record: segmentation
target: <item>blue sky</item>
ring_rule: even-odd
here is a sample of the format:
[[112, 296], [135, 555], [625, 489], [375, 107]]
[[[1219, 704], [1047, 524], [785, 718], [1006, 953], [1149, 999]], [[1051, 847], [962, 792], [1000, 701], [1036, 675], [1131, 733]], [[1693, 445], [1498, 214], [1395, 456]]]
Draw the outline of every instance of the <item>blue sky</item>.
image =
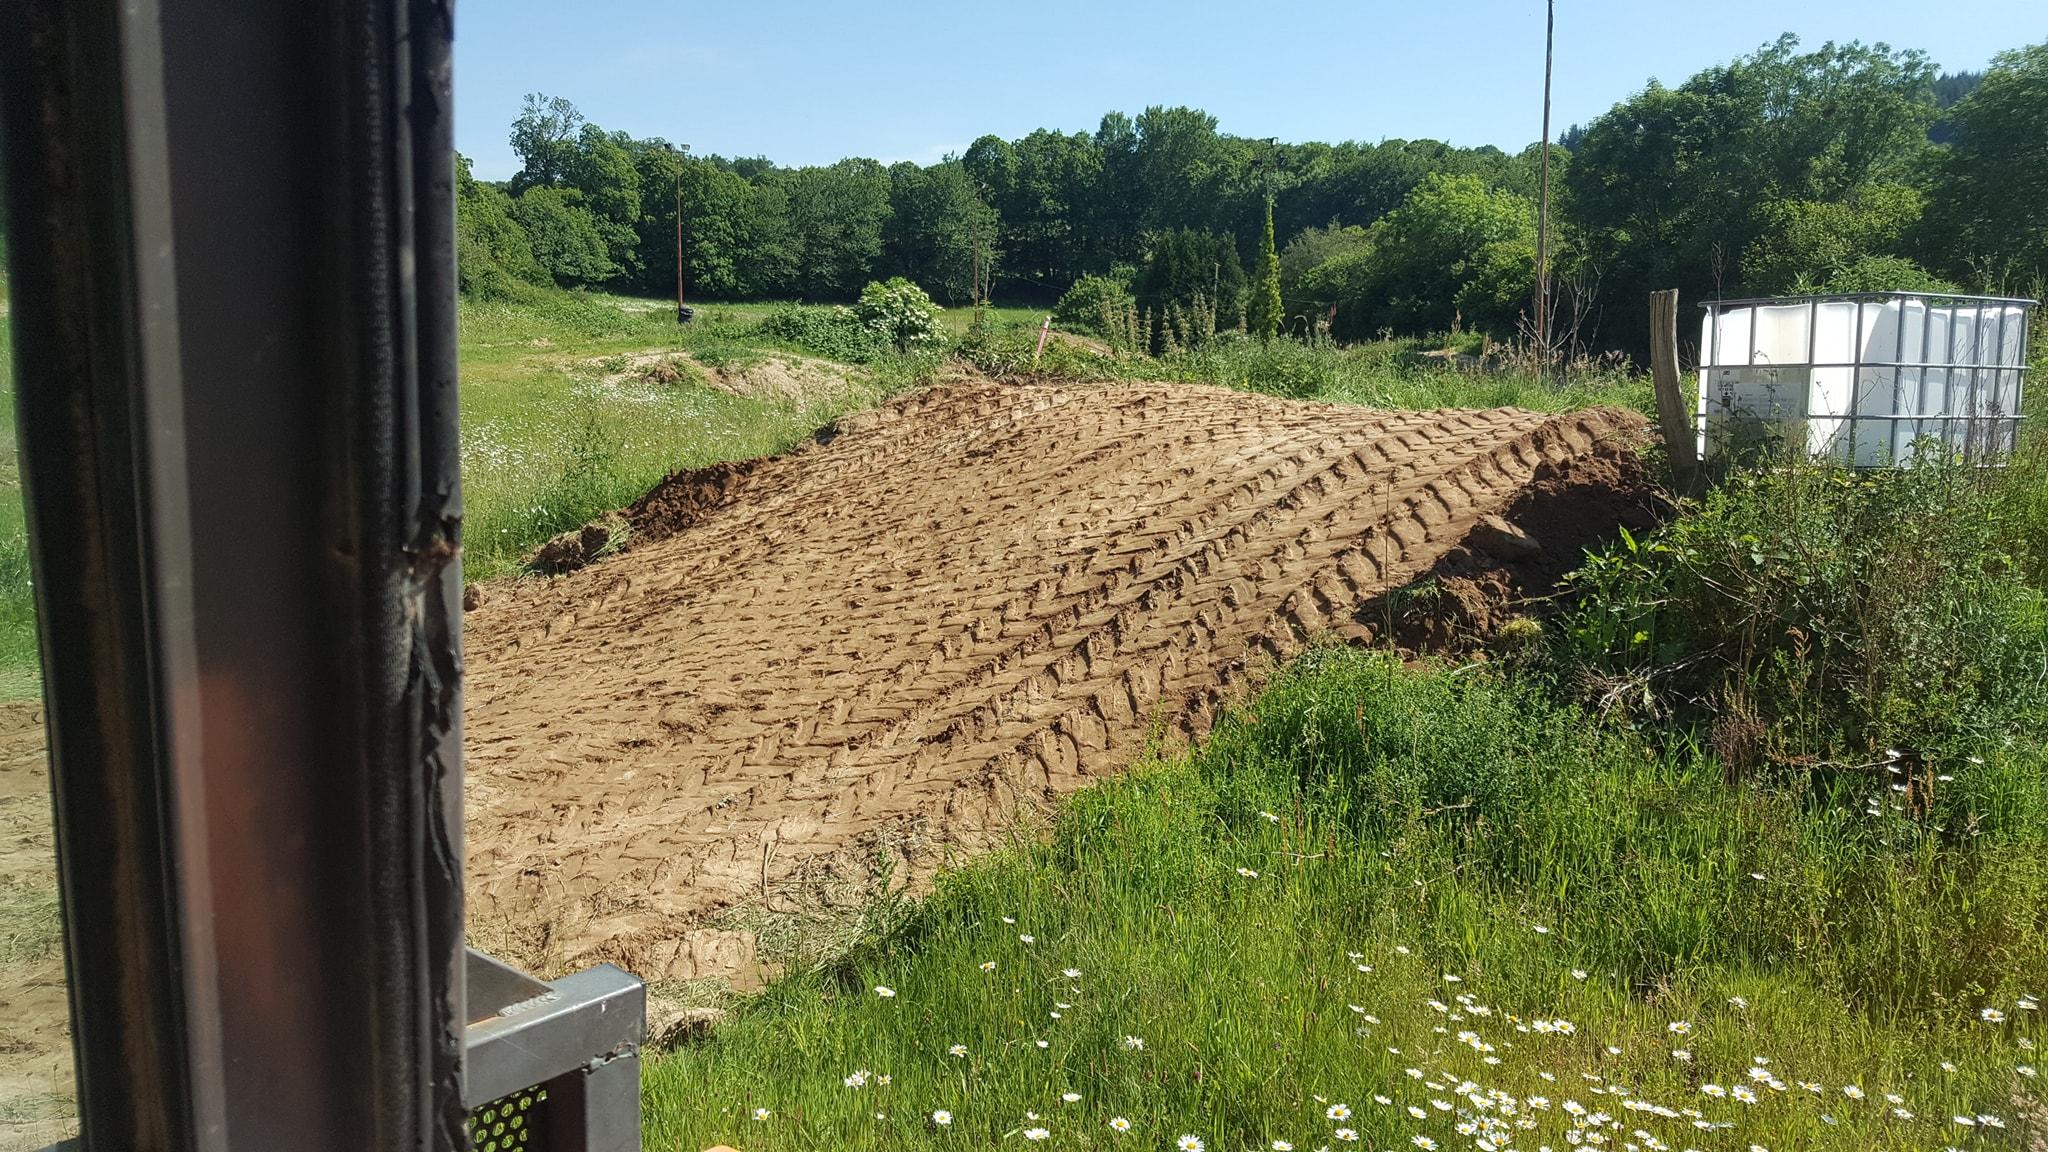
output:
[[[826, 163], [848, 155], [932, 163], [990, 131], [1011, 139], [1038, 127], [1090, 131], [1108, 109], [1136, 113], [1149, 104], [1192, 104], [1218, 116], [1226, 133], [1294, 141], [1428, 137], [1518, 150], [1540, 135], [1542, 0], [1352, 0], [1348, 3], [1067, 0], [988, 4], [919, 0], [564, 3], [560, 0], [467, 0], [457, 6], [457, 144], [485, 179], [506, 179], [518, 166], [505, 138], [525, 92], [566, 96], [603, 127], [691, 144], [697, 152], [765, 156], [784, 164]], [[1671, 83], [1791, 31], [1808, 44], [1853, 39], [1922, 49], [1947, 71], [1982, 67], [1995, 52], [2048, 37], [2048, 5], [2041, 0], [1970, 0], [1966, 11], [1925, 0], [1728, 0], [1646, 4], [1625, 0], [1559, 0], [1554, 130], [1595, 116], [1654, 77]]]

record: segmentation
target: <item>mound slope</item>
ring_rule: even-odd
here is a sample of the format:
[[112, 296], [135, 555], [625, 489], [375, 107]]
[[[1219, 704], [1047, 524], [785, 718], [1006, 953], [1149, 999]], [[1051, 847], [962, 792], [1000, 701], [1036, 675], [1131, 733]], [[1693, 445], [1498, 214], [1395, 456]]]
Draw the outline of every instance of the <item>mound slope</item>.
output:
[[1380, 412], [1174, 385], [1023, 385], [963, 380], [855, 418], [805, 450], [763, 462], [689, 506], [673, 532], [559, 579], [519, 583], [468, 616], [468, 859], [472, 921], [498, 925], [489, 944], [546, 969], [612, 959], [649, 978], [746, 977], [756, 958], [744, 911], [786, 915], [856, 897], [885, 855], [912, 875], [1009, 827], [1017, 816], [1130, 762], [1153, 733], [1201, 733], [1220, 695], [1270, 657], [1285, 657], [1319, 634], [1372, 639], [1375, 598], [1437, 568], [1492, 516], [1574, 469], [1630, 457], [1642, 420], [1618, 410]]

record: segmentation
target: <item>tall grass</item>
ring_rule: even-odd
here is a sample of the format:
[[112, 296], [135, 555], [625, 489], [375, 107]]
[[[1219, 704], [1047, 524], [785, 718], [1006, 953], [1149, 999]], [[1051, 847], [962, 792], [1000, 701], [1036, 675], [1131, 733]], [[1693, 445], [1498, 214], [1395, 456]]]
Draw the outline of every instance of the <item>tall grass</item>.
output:
[[[1515, 1147], [1564, 1146], [1574, 1125], [1564, 1100], [1619, 1119], [1612, 1145], [1856, 1149], [1943, 1144], [1956, 1113], [2028, 1125], [2015, 1102], [2045, 1029], [2020, 998], [2048, 987], [2047, 821], [2031, 810], [1958, 845], [1888, 808], [1875, 818], [1761, 789], [1730, 789], [1695, 747], [1650, 744], [1487, 668], [1404, 670], [1385, 656], [1318, 650], [1224, 722], [1204, 749], [1075, 796], [1048, 836], [952, 874], [841, 965], [784, 979], [705, 1040], [652, 1063], [645, 1084], [649, 1138], [663, 1147], [983, 1148], [1043, 1127], [1053, 1147], [1163, 1148], [1186, 1133], [1217, 1149], [1344, 1146], [1343, 1127], [1365, 1147], [1474, 1147], [1483, 1123], [1506, 1122]], [[2038, 761], [1977, 767], [1987, 779], [2044, 767]], [[1756, 1105], [1702, 1091], [1709, 1084], [1759, 1092]]]

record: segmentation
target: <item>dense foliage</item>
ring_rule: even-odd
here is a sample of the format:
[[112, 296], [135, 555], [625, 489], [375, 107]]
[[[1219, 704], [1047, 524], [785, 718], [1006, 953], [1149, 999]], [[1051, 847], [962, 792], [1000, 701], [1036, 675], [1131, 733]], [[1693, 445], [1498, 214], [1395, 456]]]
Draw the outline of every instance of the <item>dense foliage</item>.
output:
[[[1153, 341], [1171, 309], [1213, 315], [1215, 325], [1304, 332], [1324, 320], [1343, 338], [1465, 327], [1512, 339], [1532, 298], [1538, 145], [1517, 154], [1424, 141], [1288, 144], [1229, 136], [1201, 110], [1159, 107], [1104, 116], [1094, 133], [1038, 130], [1015, 141], [985, 135], [959, 156], [931, 166], [849, 159], [825, 167], [781, 168], [766, 160], [686, 156], [661, 139], [636, 139], [589, 125], [568, 101], [533, 96], [511, 132], [524, 167], [502, 188], [463, 178], [465, 288], [490, 294], [525, 281], [667, 293], [674, 286], [678, 206], [691, 291], [706, 300], [785, 298], [850, 302], [867, 282], [901, 275], [948, 305], [992, 294], [1049, 303], [1086, 278], [1130, 267], [1138, 327]], [[1942, 76], [1921, 53], [1852, 43], [1804, 51], [1790, 35], [1670, 88], [1654, 82], [1552, 146], [1556, 291], [1582, 345], [1637, 349], [1644, 292], [1675, 285], [1691, 298], [1711, 293], [1942, 286], [2027, 293], [2048, 270], [2048, 44], [2003, 54], [1987, 72]]]

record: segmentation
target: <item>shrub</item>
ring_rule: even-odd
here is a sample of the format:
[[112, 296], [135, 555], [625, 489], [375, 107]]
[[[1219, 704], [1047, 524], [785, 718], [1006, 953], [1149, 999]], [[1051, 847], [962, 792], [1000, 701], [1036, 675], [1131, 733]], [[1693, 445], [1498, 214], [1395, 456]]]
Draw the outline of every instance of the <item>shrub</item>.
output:
[[842, 306], [827, 307], [789, 305], [777, 309], [762, 320], [755, 330], [761, 334], [824, 357], [849, 363], [864, 364], [887, 352], [888, 345], [882, 334], [862, 321], [852, 309]]
[[943, 344], [939, 309], [924, 291], [902, 277], [894, 277], [886, 282], [871, 282], [863, 290], [852, 311], [859, 321], [900, 353]]
[[1106, 276], [1088, 275], [1080, 278], [1061, 296], [1053, 312], [1055, 321], [1063, 330], [1092, 332], [1107, 338], [1115, 326], [1114, 320], [1136, 304], [1126, 281]]
[[2026, 518], [2039, 508], [2009, 491], [2018, 478], [1940, 460], [1909, 469], [1861, 472], [1802, 461], [1732, 476], [1693, 514], [1644, 539], [1629, 538], [1595, 555], [1570, 579], [1576, 596], [1565, 618], [1569, 653], [1607, 702], [1633, 714], [1712, 721], [1712, 732], [1738, 772], [1765, 762], [1882, 764], [1892, 749], [1948, 764], [2042, 734], [2048, 710], [2040, 675], [2048, 650], [2042, 591], [2025, 577]]

